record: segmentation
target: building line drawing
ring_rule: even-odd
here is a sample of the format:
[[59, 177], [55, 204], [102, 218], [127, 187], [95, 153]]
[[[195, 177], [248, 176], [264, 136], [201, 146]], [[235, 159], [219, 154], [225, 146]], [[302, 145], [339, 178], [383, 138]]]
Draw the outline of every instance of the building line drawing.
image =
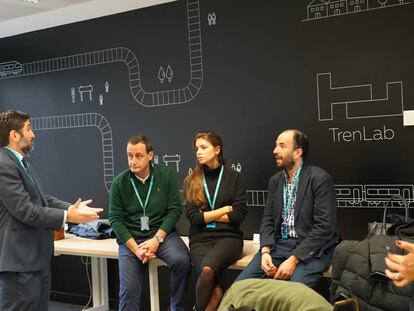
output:
[[145, 107], [156, 107], [168, 105], [181, 104], [191, 101], [198, 93], [202, 85], [203, 79], [203, 72], [202, 49], [199, 0], [187, 0], [187, 24], [188, 42], [190, 61], [190, 79], [187, 85], [183, 88], [160, 91], [149, 92], [144, 89], [141, 82], [141, 75], [140, 66], [136, 56], [131, 50], [125, 47], [118, 47], [44, 60], [21, 64], [21, 71], [6, 74], [2, 76], [0, 71], [0, 80], [47, 73], [118, 62], [124, 63], [128, 69], [130, 90], [133, 97], [139, 104]]
[[[403, 91], [403, 81], [398, 81], [386, 82], [385, 87], [386, 94], [385, 98], [374, 98], [372, 88], [372, 84], [368, 84], [341, 86], [333, 86], [331, 73], [317, 73], [316, 78], [318, 110], [318, 121], [333, 121], [334, 107], [338, 105], [345, 105], [346, 119], [361, 119], [389, 117], [402, 117], [404, 112]], [[371, 112], [367, 113], [368, 107]], [[375, 109], [377, 112], [371, 111]], [[380, 112], [381, 109], [385, 111]]]
[[104, 85], [105, 89], [105, 92], [108, 93], [109, 93], [109, 83], [107, 80]]
[[382, 9], [399, 6], [411, 4], [412, 2], [408, 0], [391, 0], [383, 2], [376, 0], [312, 0], [307, 7], [307, 18], [302, 20], [302, 22], [311, 21], [351, 14], [360, 13], [368, 11]]
[[99, 102], [100, 106], [103, 106], [103, 96], [101, 93], [99, 96]]
[[84, 93], [88, 93], [86, 94], [89, 95], [89, 101], [92, 101], [92, 98], [93, 86], [90, 84], [85, 86], [80, 86], [78, 87], [78, 91], [80, 95], [80, 99], [82, 103], [83, 101], [83, 97]]
[[104, 183], [107, 191], [109, 192], [110, 187], [114, 177], [113, 141], [111, 126], [105, 117], [98, 113], [84, 113], [82, 114], [76, 114], [56, 116], [31, 118], [32, 126], [34, 131], [47, 130], [66, 129], [73, 128], [96, 127], [101, 132], [104, 176]]

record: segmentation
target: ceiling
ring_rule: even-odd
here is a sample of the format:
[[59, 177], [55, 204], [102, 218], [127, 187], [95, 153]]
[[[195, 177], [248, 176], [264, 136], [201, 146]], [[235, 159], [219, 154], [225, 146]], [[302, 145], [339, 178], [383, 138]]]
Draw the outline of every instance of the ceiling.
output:
[[36, 4], [19, 0], [0, 0], [0, 38], [7, 37], [29, 32], [67, 24], [128, 11], [175, 1], [178, 0], [39, 0]]
[[10, 20], [16, 18], [24, 17], [35, 14], [56, 9], [62, 8], [81, 3], [91, 1], [89, 0], [39, 0], [36, 4], [23, 1], [24, 0], [0, 0], [0, 22]]

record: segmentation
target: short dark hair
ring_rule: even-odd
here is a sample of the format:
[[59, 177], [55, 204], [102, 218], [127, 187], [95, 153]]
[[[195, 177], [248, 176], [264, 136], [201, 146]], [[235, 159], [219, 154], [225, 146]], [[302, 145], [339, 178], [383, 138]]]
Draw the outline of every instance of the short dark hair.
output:
[[0, 112], [0, 147], [8, 146], [9, 142], [9, 135], [12, 130], [19, 131], [23, 128], [25, 122], [31, 118], [29, 114], [21, 111], [15, 110], [9, 110], [4, 112]]
[[301, 131], [297, 129], [289, 129], [284, 132], [288, 131], [292, 131], [293, 133], [293, 140], [296, 148], [301, 148], [303, 152], [302, 154], [302, 158], [306, 160], [309, 154], [310, 147], [308, 139], [304, 132]]
[[131, 136], [128, 140], [128, 144], [136, 145], [137, 144], [142, 143], [144, 144], [146, 148], [146, 152], [148, 153], [152, 151], [153, 151], [153, 145], [149, 138], [143, 135], [134, 135], [136, 136]]

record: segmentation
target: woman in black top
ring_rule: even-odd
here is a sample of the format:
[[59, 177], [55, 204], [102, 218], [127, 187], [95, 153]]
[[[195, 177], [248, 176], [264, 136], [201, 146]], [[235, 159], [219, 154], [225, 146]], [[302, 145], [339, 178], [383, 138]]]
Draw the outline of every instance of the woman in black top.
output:
[[195, 310], [217, 310], [223, 294], [220, 279], [221, 272], [241, 257], [243, 249], [243, 234], [238, 227], [243, 220], [247, 211], [246, 204], [246, 189], [238, 172], [226, 166], [223, 154], [223, 144], [221, 139], [217, 134], [209, 132], [199, 132], [194, 139], [194, 145], [197, 162], [193, 172], [184, 181], [184, 195], [186, 215], [190, 222], [190, 230], [189, 235], [191, 259], [199, 275], [196, 286], [196, 305]]

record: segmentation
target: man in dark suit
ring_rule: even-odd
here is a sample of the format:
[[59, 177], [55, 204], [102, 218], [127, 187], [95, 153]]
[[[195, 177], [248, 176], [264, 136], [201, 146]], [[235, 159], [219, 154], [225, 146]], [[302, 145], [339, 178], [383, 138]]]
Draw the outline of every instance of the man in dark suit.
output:
[[31, 127], [30, 116], [26, 113], [14, 110], [0, 112], [0, 311], [44, 311], [48, 310], [50, 282], [50, 263], [53, 252], [53, 231], [62, 227], [66, 221], [77, 223], [88, 222], [99, 218], [98, 214], [102, 209], [91, 208], [87, 206], [92, 200], [83, 201], [79, 200], [72, 205], [44, 193], [38, 176], [32, 166], [28, 153], [33, 150], [35, 136]]
[[283, 170], [270, 177], [266, 206], [263, 214], [260, 231], [260, 250], [245, 269], [241, 273], [236, 281], [244, 279], [265, 277], [283, 280], [290, 280], [303, 283], [313, 288], [329, 265], [330, 265], [334, 249], [338, 239], [336, 219], [336, 198], [334, 186], [330, 175], [321, 168], [304, 163], [309, 151], [309, 144], [304, 132], [294, 129], [284, 131], [278, 136], [273, 153], [275, 157], [277, 166]]

